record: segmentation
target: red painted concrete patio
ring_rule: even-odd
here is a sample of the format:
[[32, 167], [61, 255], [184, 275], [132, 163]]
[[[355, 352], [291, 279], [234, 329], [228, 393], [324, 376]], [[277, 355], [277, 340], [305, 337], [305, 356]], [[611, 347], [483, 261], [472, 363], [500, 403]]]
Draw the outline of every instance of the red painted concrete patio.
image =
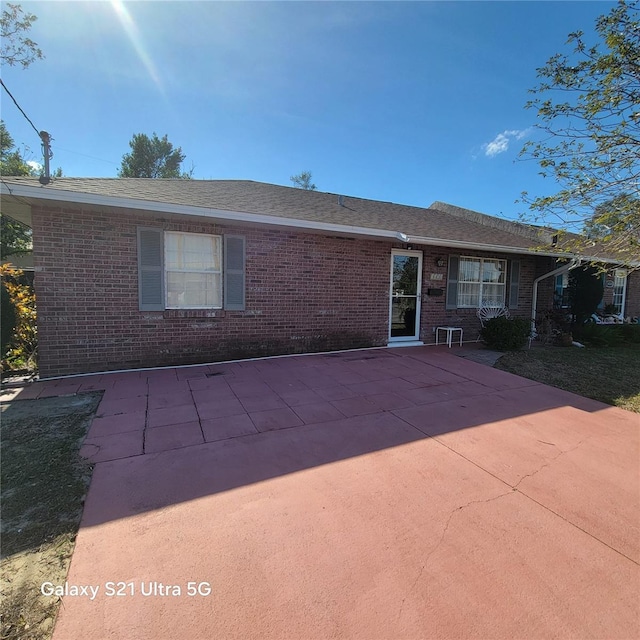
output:
[[[241, 639], [632, 638], [640, 637], [640, 419], [633, 414], [456, 357], [446, 349], [422, 348], [349, 352], [77, 378], [31, 385], [20, 397], [106, 390], [82, 452], [96, 464], [68, 580], [70, 584], [100, 586], [96, 599], [65, 597], [53, 639]], [[180, 586], [181, 595], [143, 595], [153, 581]], [[211, 584], [211, 595], [187, 595], [190, 582]], [[122, 596], [108, 596], [106, 582], [126, 582]]]

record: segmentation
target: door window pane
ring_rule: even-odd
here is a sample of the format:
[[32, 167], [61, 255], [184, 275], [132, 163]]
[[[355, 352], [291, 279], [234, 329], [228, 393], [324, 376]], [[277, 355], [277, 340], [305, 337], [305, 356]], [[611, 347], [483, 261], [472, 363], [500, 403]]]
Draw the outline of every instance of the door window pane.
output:
[[392, 300], [391, 331], [390, 333], [391, 337], [399, 337], [404, 336], [408, 337], [416, 335], [416, 307], [417, 299], [414, 297], [394, 297]]
[[418, 266], [418, 256], [401, 256], [395, 255], [393, 262], [393, 293], [400, 295], [417, 295]]

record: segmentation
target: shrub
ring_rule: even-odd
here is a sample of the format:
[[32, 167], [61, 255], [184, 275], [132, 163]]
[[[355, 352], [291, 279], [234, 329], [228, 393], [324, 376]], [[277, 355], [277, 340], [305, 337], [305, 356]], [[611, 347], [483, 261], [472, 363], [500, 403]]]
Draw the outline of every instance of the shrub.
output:
[[636, 324], [600, 324], [588, 323], [574, 329], [574, 335], [577, 340], [589, 346], [596, 347], [609, 347], [640, 342], [640, 325]]
[[485, 344], [490, 347], [502, 351], [510, 351], [522, 348], [526, 343], [531, 332], [530, 321], [524, 318], [515, 318], [497, 317], [489, 320], [485, 323], [485, 327], [481, 331], [481, 336]]
[[622, 324], [621, 327], [621, 331], [624, 343], [640, 343], [640, 324]]
[[4, 356], [11, 342], [17, 321], [15, 306], [12, 301], [9, 293], [3, 282], [0, 287], [1, 297], [0, 323], [1, 333], [0, 358]]
[[[35, 297], [34, 290], [24, 272], [9, 265], [0, 265], [0, 274], [2, 278], [2, 289], [7, 291], [16, 315], [15, 328], [12, 332], [12, 338], [9, 345], [9, 349], [2, 352], [3, 364], [13, 369], [35, 368], [37, 355], [37, 334]], [[4, 307], [2, 321], [4, 326]]]
[[605, 325], [592, 323], [588, 323], [580, 326], [576, 326], [573, 331], [574, 338], [578, 341], [588, 346], [597, 347], [604, 347], [617, 346], [623, 342], [622, 325]]

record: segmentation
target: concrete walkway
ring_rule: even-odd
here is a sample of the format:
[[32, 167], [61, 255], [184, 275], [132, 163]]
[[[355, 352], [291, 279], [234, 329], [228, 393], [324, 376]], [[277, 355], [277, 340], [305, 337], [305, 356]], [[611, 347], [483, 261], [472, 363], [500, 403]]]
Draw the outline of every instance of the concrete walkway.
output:
[[106, 389], [82, 452], [96, 464], [68, 580], [69, 584], [99, 587], [97, 597], [65, 595], [53, 640], [98, 639], [241, 639], [610, 638], [637, 638], [640, 633], [640, 505], [638, 416], [451, 355], [446, 349], [424, 347], [296, 357], [178, 369], [105, 375], [32, 385], [23, 392], [28, 396]]

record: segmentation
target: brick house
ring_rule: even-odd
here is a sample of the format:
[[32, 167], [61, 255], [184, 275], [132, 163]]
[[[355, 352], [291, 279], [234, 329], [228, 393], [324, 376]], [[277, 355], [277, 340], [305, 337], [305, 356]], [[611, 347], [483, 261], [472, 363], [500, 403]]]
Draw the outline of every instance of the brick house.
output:
[[[247, 357], [387, 345], [434, 344], [436, 326], [453, 325], [463, 328], [465, 340], [477, 340], [479, 325], [476, 312], [481, 302], [507, 305], [512, 315], [531, 318], [535, 285], [538, 312], [551, 307], [565, 276], [558, 270], [561, 253], [553, 247], [551, 232], [437, 202], [426, 209], [247, 181], [212, 181], [60, 178], [43, 187], [35, 178], [2, 178], [2, 212], [32, 226], [33, 234], [41, 377], [109, 370], [208, 362]], [[640, 273], [628, 273], [612, 262], [611, 283], [604, 291], [626, 316], [640, 316]]]

